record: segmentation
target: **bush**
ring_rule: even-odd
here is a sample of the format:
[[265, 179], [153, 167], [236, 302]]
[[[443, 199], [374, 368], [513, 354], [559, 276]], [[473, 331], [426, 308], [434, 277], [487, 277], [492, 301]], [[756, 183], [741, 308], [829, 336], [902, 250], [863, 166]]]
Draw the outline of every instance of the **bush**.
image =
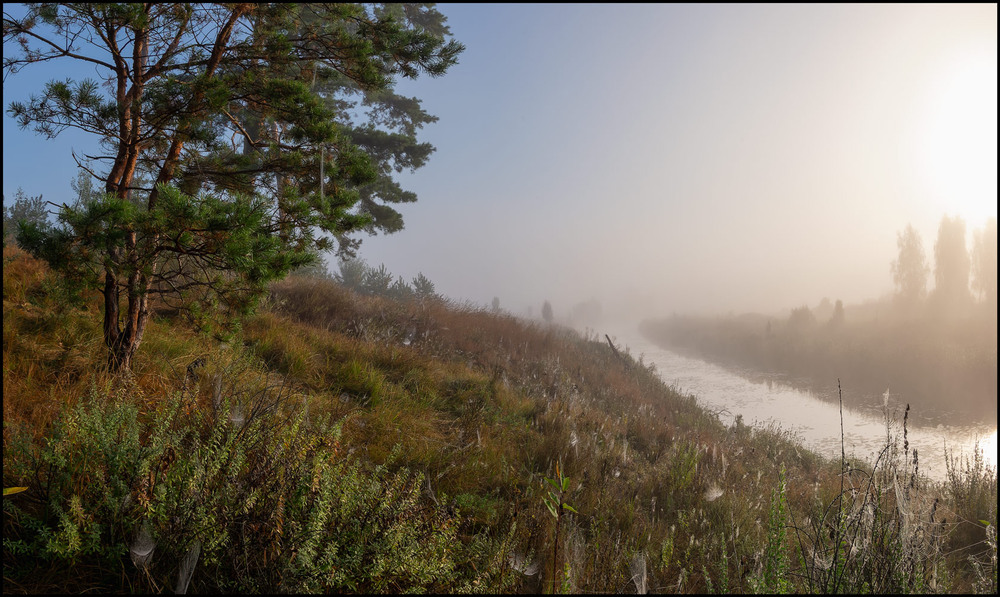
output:
[[[37, 479], [22, 500], [4, 499], [4, 578], [23, 578], [36, 568], [70, 566], [100, 571], [90, 582], [105, 590], [186, 590], [190, 582], [200, 590], [244, 592], [303, 592], [336, 591], [371, 592], [499, 590], [512, 582], [500, 565], [511, 537], [462, 543], [455, 532], [461, 520], [444, 510], [421, 502], [422, 475], [403, 468], [374, 467], [340, 452], [338, 425], [288, 413], [286, 397], [263, 389], [242, 402], [221, 396], [216, 414], [199, 412], [181, 393], [168, 398], [153, 412], [143, 416], [126, 391], [96, 392], [55, 422], [45, 445], [34, 451], [25, 429], [11, 429], [4, 469], [5, 485]], [[122, 586], [121, 569], [131, 570], [128, 586]]]
[[996, 540], [997, 510], [997, 482], [996, 469], [986, 462], [983, 451], [978, 444], [974, 448], [972, 456], [958, 456], [946, 450], [946, 488], [950, 504], [956, 519], [948, 539], [949, 551], [964, 552], [969, 558], [968, 562], [977, 576], [977, 592], [995, 593], [997, 552]]

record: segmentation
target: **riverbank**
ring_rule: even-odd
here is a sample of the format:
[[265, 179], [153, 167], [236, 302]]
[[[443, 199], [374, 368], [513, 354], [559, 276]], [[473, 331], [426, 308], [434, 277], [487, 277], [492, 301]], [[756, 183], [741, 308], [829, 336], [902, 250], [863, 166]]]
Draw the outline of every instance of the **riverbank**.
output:
[[854, 390], [845, 398], [845, 403], [855, 408], [879, 408], [886, 389], [902, 403], [911, 405], [911, 416], [927, 424], [997, 424], [997, 337], [995, 313], [990, 321], [983, 314], [947, 323], [932, 320], [894, 319], [883, 314], [881, 319], [819, 323], [805, 319], [783, 321], [754, 315], [719, 318], [675, 317], [643, 321], [639, 329], [646, 338], [675, 351], [725, 365], [751, 369], [770, 376], [780, 375], [791, 385], [821, 395], [834, 394], [839, 383]]
[[[846, 405], [841, 411], [836, 386], [824, 395], [798, 387], [782, 377], [772, 377], [746, 369], [727, 368], [693, 356], [681, 354], [643, 337], [637, 330], [620, 325], [616, 339], [655, 368], [657, 373], [666, 384], [682, 393], [693, 395], [702, 407], [717, 413], [724, 423], [732, 424], [737, 416], [748, 424], [775, 425], [795, 435], [807, 447], [829, 458], [838, 458], [843, 445], [847, 453], [873, 460], [885, 443], [887, 411], [893, 432], [898, 433], [906, 405], [891, 395], [886, 406], [858, 409]], [[982, 449], [989, 465], [996, 466], [996, 427], [984, 424], [970, 425], [922, 424], [910, 417], [908, 439], [909, 445], [920, 450], [922, 471], [939, 482], [947, 478], [945, 449], [955, 454], [971, 455], [975, 449]], [[841, 435], [841, 415], [843, 415], [843, 439]], [[844, 393], [849, 396], [853, 389], [847, 388]]]
[[[916, 455], [895, 441], [878, 464], [824, 459], [779, 430], [725, 423], [664, 383], [648, 366], [597, 337], [443, 300], [399, 301], [356, 294], [328, 280], [294, 277], [272, 286], [267, 304], [225, 345], [193, 332], [183, 319], [165, 310], [152, 319], [129, 378], [107, 377], [98, 296], [70, 305], [59, 292], [59, 280], [44, 265], [8, 247], [4, 252], [4, 485], [25, 490], [4, 498], [4, 592], [336, 592], [626, 592], [761, 592], [823, 590], [838, 592], [992, 591], [980, 573], [996, 551], [982, 548], [996, 522], [996, 472], [958, 461], [953, 479], [935, 484], [916, 472]], [[899, 533], [903, 519], [918, 525], [919, 542]], [[897, 477], [908, 486], [905, 496], [889, 490]], [[843, 562], [831, 576], [825, 557]]]

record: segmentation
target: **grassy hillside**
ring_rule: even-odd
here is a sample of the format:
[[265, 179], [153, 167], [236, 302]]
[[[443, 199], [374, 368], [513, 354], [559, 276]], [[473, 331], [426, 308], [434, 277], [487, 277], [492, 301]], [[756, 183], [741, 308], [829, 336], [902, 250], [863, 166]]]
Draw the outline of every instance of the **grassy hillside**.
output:
[[28, 488], [4, 499], [4, 592], [103, 591], [574, 592], [992, 591], [996, 584], [996, 474], [976, 461], [955, 462], [951, 482], [938, 487], [913, 474], [915, 459], [900, 437], [875, 464], [827, 462], [789, 440], [781, 431], [726, 426], [665, 386], [648, 366], [594, 337], [445, 301], [397, 302], [354, 294], [329, 281], [296, 277], [274, 285], [265, 306], [227, 346], [195, 334], [166, 311], [152, 321], [129, 379], [111, 379], [104, 373], [98, 300], [72, 305], [43, 265], [12, 248], [4, 249], [4, 486]]

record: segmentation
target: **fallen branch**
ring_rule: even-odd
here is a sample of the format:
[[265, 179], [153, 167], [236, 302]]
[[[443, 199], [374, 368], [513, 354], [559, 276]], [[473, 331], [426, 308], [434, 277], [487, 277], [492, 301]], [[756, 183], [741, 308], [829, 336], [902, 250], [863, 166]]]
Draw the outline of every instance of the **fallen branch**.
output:
[[629, 369], [630, 365], [629, 361], [625, 357], [617, 348], [607, 334], [604, 335], [609, 345], [615, 354], [617, 356], [621, 359], [626, 369]]

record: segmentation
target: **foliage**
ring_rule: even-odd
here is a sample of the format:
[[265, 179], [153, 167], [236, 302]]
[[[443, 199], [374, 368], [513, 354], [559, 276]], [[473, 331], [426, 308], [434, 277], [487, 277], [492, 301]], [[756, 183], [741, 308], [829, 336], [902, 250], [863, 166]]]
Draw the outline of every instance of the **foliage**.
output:
[[[560, 526], [565, 512], [578, 513], [576, 509], [564, 500], [569, 490], [570, 480], [563, 475], [559, 465], [556, 466], [556, 479], [545, 478], [545, 483], [551, 487], [543, 497], [543, 502], [548, 510], [555, 520], [555, 525], [553, 543], [552, 577], [553, 587], [557, 579], [558, 557], [558, 550], [560, 539]], [[563, 578], [563, 592], [568, 592], [566, 584], [569, 578], [569, 562], [566, 562], [566, 567]]]
[[393, 280], [393, 275], [389, 273], [384, 264], [382, 264], [377, 268], [369, 268], [366, 272], [362, 287], [362, 291], [368, 294], [386, 296], [390, 295], [390, 290]]
[[361, 291], [365, 282], [365, 278], [369, 269], [366, 263], [359, 258], [347, 258], [341, 260], [339, 266], [339, 273], [335, 276], [337, 281], [346, 287], [356, 291]]
[[553, 313], [551, 305], [549, 301], [545, 300], [543, 304], [542, 311], [542, 317], [547, 323], [551, 323], [553, 319]]
[[418, 272], [417, 276], [412, 281], [414, 292], [417, 298], [424, 299], [430, 299], [439, 298], [435, 290], [434, 284], [422, 273]]
[[74, 197], [73, 204], [77, 206], [83, 206], [92, 203], [100, 198], [101, 193], [94, 186], [95, 177], [82, 168], [78, 168], [77, 177], [70, 182]]
[[994, 593], [996, 588], [996, 576], [997, 474], [996, 467], [988, 464], [978, 443], [971, 455], [963, 454], [957, 455], [947, 450], [945, 460], [947, 473], [946, 486], [949, 504], [953, 510], [955, 519], [947, 540], [947, 547], [952, 550], [965, 550], [970, 563], [977, 576], [977, 592]]
[[[413, 201], [392, 179], [392, 173], [421, 166], [432, 148], [415, 142], [416, 128], [434, 119], [420, 110], [418, 101], [393, 94], [396, 77], [439, 76], [457, 61], [462, 45], [448, 40], [442, 14], [427, 5], [390, 6], [351, 4], [164, 4], [140, 5], [94, 4], [31, 4], [23, 19], [4, 14], [4, 41], [20, 49], [4, 57], [5, 78], [34, 63], [57, 59], [77, 61], [98, 73], [99, 79], [52, 81], [27, 102], [11, 102], [8, 111], [19, 123], [51, 138], [70, 127], [97, 136], [104, 152], [91, 160], [109, 169], [101, 172], [107, 197], [97, 205], [64, 206], [59, 230], [30, 229], [23, 234], [26, 247], [56, 266], [89, 274], [88, 282], [104, 293], [104, 333], [111, 370], [128, 370], [149, 318], [149, 297], [195, 284], [222, 298], [234, 285], [217, 283], [220, 267], [217, 251], [186, 253], [193, 230], [171, 224], [179, 200], [209, 206], [208, 245], [227, 248], [221, 269], [235, 267], [239, 295], [259, 293], [262, 284], [304, 263], [353, 231], [374, 227], [391, 232], [402, 224], [381, 202]], [[244, 233], [274, 238], [262, 254], [249, 249]], [[355, 125], [356, 94], [371, 113], [366, 124]], [[98, 243], [85, 237], [93, 229], [101, 230]], [[195, 318], [211, 319], [213, 305]], [[154, 184], [139, 187], [145, 176]]]
[[413, 297], [415, 291], [400, 277], [397, 278], [390, 287], [387, 294], [392, 298], [400, 301], [407, 300]]
[[[865, 462], [827, 462], [778, 429], [741, 424], [725, 426], [623, 349], [616, 354], [602, 335], [585, 335], [479, 307], [439, 301], [401, 301], [356, 293], [321, 277], [293, 277], [272, 284], [270, 298], [227, 348], [194, 333], [170, 314], [153, 317], [131, 382], [124, 386], [101, 373], [102, 349], [86, 332], [100, 327], [95, 300], [68, 308], [51, 292], [57, 273], [9, 246], [4, 266], [4, 485], [30, 488], [4, 500], [5, 592], [157, 592], [372, 591], [541, 592], [550, 589], [607, 593], [646, 589], [651, 592], [751, 592], [769, 564], [791, 592], [823, 591], [824, 556], [840, 549], [838, 590], [932, 591], [928, 571], [936, 570], [936, 591], [987, 590], [991, 585], [990, 525], [962, 527], [955, 522], [982, 516], [965, 504], [989, 503], [990, 479], [964, 480], [965, 468], [955, 471], [960, 486], [980, 489], [953, 493], [920, 477], [902, 516], [888, 464], [895, 459], [900, 493], [906, 499], [914, 458], [902, 447]], [[554, 517], [544, 502], [563, 490], [579, 516], [560, 506], [558, 554], [552, 559]], [[915, 520], [913, 536], [896, 531]], [[783, 553], [775, 536], [786, 528]], [[934, 525], [927, 522], [938, 496]]]
[[[338, 426], [315, 420], [308, 422], [304, 412], [292, 417], [280, 414], [288, 398], [264, 388], [242, 400], [222, 395], [216, 414], [198, 420], [200, 412], [185, 414], [187, 399], [178, 393], [160, 405], [146, 423], [123, 391], [107, 394], [97, 391], [58, 421], [40, 453], [17, 453], [10, 475], [39, 478], [40, 507], [5, 504], [5, 548], [19, 554], [13, 565], [24, 567], [29, 560], [86, 563], [116, 569], [130, 556], [138, 571], [131, 576], [157, 590], [176, 579], [178, 587], [194, 565], [193, 583], [205, 591], [267, 592], [469, 590], [490, 572], [491, 548], [478, 554], [463, 547], [456, 535], [456, 520], [444, 511], [427, 507], [421, 498], [422, 474], [369, 466], [341, 452]], [[466, 567], [469, 557], [485, 557], [478, 573]], [[112, 572], [103, 582], [113, 583]]]
[[985, 529], [986, 533], [986, 557], [984, 562], [977, 559], [973, 559], [973, 565], [976, 575], [976, 580], [974, 584], [974, 589], [976, 593], [987, 594], [996, 594], [998, 586], [997, 581], [997, 548], [996, 529], [995, 524], [987, 524]]
[[43, 199], [41, 195], [30, 197], [19, 187], [16, 192], [12, 202], [8, 208], [5, 196], [4, 198], [3, 219], [3, 235], [4, 247], [10, 241], [14, 239], [18, 226], [22, 224], [42, 228], [49, 228], [48, 216]]
[[790, 585], [788, 577], [789, 573], [789, 562], [786, 543], [787, 526], [786, 477], [784, 464], [779, 471], [778, 485], [772, 495], [769, 513], [767, 531], [767, 541], [764, 554], [764, 561], [762, 574], [758, 581], [754, 581], [753, 588], [755, 593], [773, 594], [785, 594], [789, 592]]
[[815, 326], [816, 322], [816, 318], [808, 306], [805, 305], [791, 310], [788, 320], [788, 327], [791, 331], [796, 332], [806, 331]]
[[291, 272], [292, 275], [316, 278], [327, 280], [336, 280], [335, 274], [330, 272], [325, 261], [321, 258], [313, 262], [299, 267]]
[[364, 294], [389, 298], [399, 301], [404, 301], [416, 298], [422, 300], [438, 298], [434, 289], [434, 285], [424, 274], [420, 273], [414, 278], [412, 286], [400, 277], [395, 278], [383, 263], [377, 268], [367, 265], [362, 259], [354, 257], [340, 259], [340, 272], [334, 277], [337, 281], [352, 290]]

